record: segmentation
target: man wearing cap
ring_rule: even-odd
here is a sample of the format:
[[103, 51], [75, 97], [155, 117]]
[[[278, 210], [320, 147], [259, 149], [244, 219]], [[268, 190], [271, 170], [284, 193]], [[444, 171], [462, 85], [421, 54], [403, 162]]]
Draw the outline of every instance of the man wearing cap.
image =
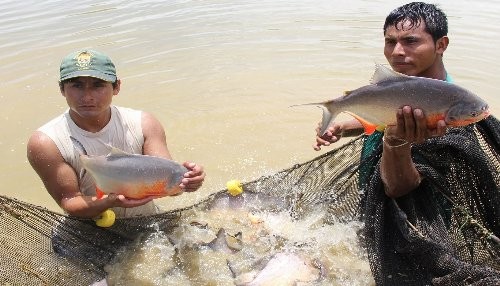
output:
[[[74, 148], [70, 135], [81, 143], [89, 155], [105, 155], [109, 153], [108, 144], [130, 153], [156, 156], [171, 159], [167, 146], [165, 132], [159, 121], [152, 115], [146, 112], [112, 105], [112, 98], [119, 93], [121, 83], [116, 74], [115, 66], [109, 57], [95, 50], [82, 50], [70, 54], [63, 59], [60, 68], [60, 90], [69, 107], [67, 111], [42, 126], [30, 137], [27, 148], [27, 158], [42, 180], [49, 193], [65, 212], [71, 215], [84, 218], [94, 218], [111, 207], [118, 217], [154, 214], [158, 211], [151, 198], [139, 199], [128, 199], [121, 195], [110, 194], [102, 199], [96, 200], [95, 184], [89, 172], [83, 172], [78, 153]], [[195, 191], [201, 186], [205, 176], [202, 166], [186, 161], [184, 165], [188, 170], [179, 186], [186, 191]]]

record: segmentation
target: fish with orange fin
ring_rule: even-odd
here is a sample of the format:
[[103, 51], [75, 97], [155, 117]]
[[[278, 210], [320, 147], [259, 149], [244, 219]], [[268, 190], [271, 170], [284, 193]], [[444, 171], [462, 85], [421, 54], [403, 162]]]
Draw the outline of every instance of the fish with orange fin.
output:
[[163, 158], [152, 156], [127, 153], [117, 148], [108, 145], [111, 150], [109, 154], [105, 156], [88, 156], [82, 144], [72, 136], [71, 139], [79, 152], [83, 168], [91, 174], [95, 180], [97, 197], [101, 198], [106, 194], [114, 193], [123, 195], [128, 198], [135, 199], [140, 199], [148, 197], [159, 197], [170, 196], [179, 194], [183, 191], [179, 186], [184, 175], [188, 171], [185, 167], [174, 161]]
[[457, 85], [443, 81], [434, 79], [404, 75], [396, 72], [382, 65], [376, 65], [376, 69], [370, 84], [351, 91], [347, 91], [344, 96], [329, 101], [318, 103], [310, 103], [304, 105], [316, 105], [324, 107], [320, 133], [324, 135], [328, 127], [342, 111], [353, 116], [363, 125], [366, 134], [371, 134], [377, 129], [396, 124], [396, 110], [405, 106], [422, 109], [427, 119], [427, 127], [436, 128], [438, 120], [444, 120], [447, 126], [465, 126], [484, 119], [489, 115], [488, 104], [473, 93]]

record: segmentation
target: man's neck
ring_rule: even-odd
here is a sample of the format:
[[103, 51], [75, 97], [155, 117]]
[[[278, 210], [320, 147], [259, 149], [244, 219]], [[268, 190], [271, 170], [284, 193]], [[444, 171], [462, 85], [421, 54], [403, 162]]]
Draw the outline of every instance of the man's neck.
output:
[[82, 117], [70, 109], [69, 113], [71, 118], [76, 125], [80, 128], [86, 131], [94, 133], [98, 132], [104, 128], [109, 122], [111, 118], [111, 107], [106, 112], [97, 116], [93, 117]]
[[428, 69], [417, 75], [417, 76], [422, 77], [431, 78], [446, 81], [447, 75], [447, 74], [446, 70], [442, 61], [439, 61], [432, 66]]

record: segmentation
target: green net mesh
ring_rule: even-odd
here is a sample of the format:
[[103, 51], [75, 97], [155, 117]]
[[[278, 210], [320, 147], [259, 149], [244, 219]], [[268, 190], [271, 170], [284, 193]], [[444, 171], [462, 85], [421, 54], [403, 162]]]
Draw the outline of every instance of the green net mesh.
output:
[[[287, 205], [293, 218], [299, 219], [319, 206], [327, 206], [328, 210], [323, 220], [326, 224], [362, 220], [365, 226], [359, 234], [366, 249], [374, 279], [378, 285], [500, 285], [500, 191], [500, 157], [498, 153], [500, 146], [500, 124], [493, 116], [472, 126], [450, 130], [446, 135], [412, 147], [412, 153], [418, 169], [425, 178], [419, 188], [408, 195], [395, 200], [384, 195], [378, 164], [381, 152], [380, 135], [363, 136], [305, 163], [296, 165], [272, 175], [259, 178], [243, 185], [245, 192], [260, 193], [281, 198]], [[93, 221], [78, 219], [53, 212], [41, 207], [0, 195], [0, 285], [89, 285], [106, 277], [105, 267], [121, 248], [134, 241], [138, 235], [175, 226], [182, 213], [191, 208], [185, 208], [145, 217], [120, 219], [110, 228], [98, 228]], [[229, 194], [222, 189], [197, 205], [205, 204]]]

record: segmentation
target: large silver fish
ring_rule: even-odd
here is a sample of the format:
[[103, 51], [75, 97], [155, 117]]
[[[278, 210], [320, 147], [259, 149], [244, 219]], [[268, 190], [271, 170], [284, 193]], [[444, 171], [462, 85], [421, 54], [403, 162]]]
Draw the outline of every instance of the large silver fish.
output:
[[488, 104], [473, 93], [457, 85], [439, 80], [427, 78], [410, 76], [398, 73], [382, 65], [376, 65], [376, 69], [370, 84], [351, 91], [347, 91], [344, 96], [329, 101], [318, 103], [310, 103], [305, 105], [318, 105], [324, 107], [321, 129], [319, 134], [324, 134], [328, 127], [341, 112], [345, 112], [356, 118], [364, 127], [366, 134], [370, 134], [378, 127], [396, 124], [396, 110], [406, 105], [415, 108], [422, 109], [427, 119], [428, 128], [435, 128], [439, 120], [444, 120], [448, 126], [464, 126], [481, 120], [489, 116]]
[[170, 196], [178, 194], [183, 191], [179, 186], [184, 174], [188, 171], [185, 167], [174, 161], [158, 157], [127, 153], [115, 147], [109, 146], [111, 150], [109, 154], [105, 156], [87, 156], [83, 146], [75, 138], [71, 137], [75, 146], [80, 153], [80, 159], [84, 168], [92, 175], [96, 183], [96, 191], [98, 198], [110, 193], [121, 194], [128, 198], [139, 199], [151, 196], [156, 197]]

